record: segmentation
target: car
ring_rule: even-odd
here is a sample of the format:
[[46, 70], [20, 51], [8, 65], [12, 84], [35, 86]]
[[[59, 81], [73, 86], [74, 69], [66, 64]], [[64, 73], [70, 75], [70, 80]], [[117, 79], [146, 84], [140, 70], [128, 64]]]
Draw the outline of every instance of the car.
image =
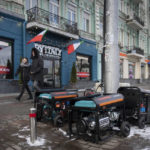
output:
[[97, 96], [92, 96], [84, 97], [80, 98], [80, 97], [72, 99], [71, 104], [68, 109], [69, 115], [68, 122], [69, 132], [69, 136], [73, 135], [77, 135], [77, 137], [82, 138], [86, 140], [90, 140], [97, 143], [100, 140], [102, 140], [107, 137], [107, 136], [109, 132], [110, 134], [114, 127], [118, 127], [120, 129], [120, 133], [124, 136], [127, 137], [130, 133], [130, 125], [126, 120], [126, 116], [124, 104], [124, 98], [122, 94], [107, 94], [103, 95]]
[[137, 125], [142, 129], [144, 128], [146, 123], [150, 123], [150, 90], [145, 90], [138, 87], [121, 87], [118, 89], [118, 93], [120, 93], [124, 96], [125, 104], [126, 113], [127, 119], [129, 122], [135, 125]]

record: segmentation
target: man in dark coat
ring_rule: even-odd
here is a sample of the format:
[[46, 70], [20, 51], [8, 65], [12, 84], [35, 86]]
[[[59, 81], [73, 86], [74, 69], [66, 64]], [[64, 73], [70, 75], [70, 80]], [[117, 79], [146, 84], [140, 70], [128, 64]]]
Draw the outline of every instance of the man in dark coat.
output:
[[21, 98], [23, 94], [25, 89], [26, 89], [29, 95], [29, 98], [27, 99], [32, 99], [33, 98], [30, 90], [28, 86], [28, 83], [30, 79], [30, 64], [28, 63], [28, 59], [27, 58], [23, 58], [21, 63], [18, 69], [17, 70], [16, 74], [14, 75], [16, 76], [20, 73], [21, 73], [21, 77], [22, 85], [21, 91], [19, 95], [16, 99], [20, 101]]
[[43, 59], [39, 56], [39, 52], [36, 48], [32, 48], [31, 57], [32, 61], [30, 73], [31, 73], [31, 80], [33, 81], [33, 85], [35, 89], [39, 91], [40, 89], [40, 87], [38, 87], [43, 85]]

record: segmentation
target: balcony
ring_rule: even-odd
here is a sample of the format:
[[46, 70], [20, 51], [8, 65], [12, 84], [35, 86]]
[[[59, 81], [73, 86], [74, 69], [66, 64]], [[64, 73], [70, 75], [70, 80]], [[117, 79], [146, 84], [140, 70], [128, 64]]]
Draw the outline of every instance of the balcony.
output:
[[79, 30], [79, 33], [80, 37], [90, 40], [95, 41], [95, 34], [90, 33], [83, 30]]
[[134, 3], [142, 3], [144, 1], [142, 0], [133, 0]]
[[137, 58], [143, 58], [144, 56], [144, 50], [138, 47], [137, 47], [131, 46], [133, 47], [129, 47], [127, 53], [128, 57]]
[[0, 12], [4, 13], [18, 17], [25, 19], [24, 18], [24, 7], [23, 3], [19, 3], [13, 0], [0, 0]]
[[139, 17], [134, 14], [130, 16], [129, 17], [128, 15], [126, 20], [128, 25], [132, 26], [131, 27], [136, 29], [139, 30], [143, 29], [144, 25], [144, 23]]
[[35, 7], [28, 10], [27, 11], [27, 21], [28, 21], [27, 25], [27, 29], [29, 29], [37, 27], [43, 29], [48, 29], [48, 31], [62, 35], [66, 37], [73, 38], [73, 39], [77, 39], [79, 38], [78, 33], [79, 35], [79, 32], [77, 28], [77, 23], [75, 22], [73, 22], [57, 15], [50, 12], [49, 12], [37, 7]]

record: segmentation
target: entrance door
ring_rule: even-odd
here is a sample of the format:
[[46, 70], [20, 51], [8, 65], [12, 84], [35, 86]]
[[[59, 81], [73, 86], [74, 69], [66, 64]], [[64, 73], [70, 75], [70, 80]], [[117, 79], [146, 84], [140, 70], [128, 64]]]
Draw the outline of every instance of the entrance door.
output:
[[59, 88], [60, 86], [60, 60], [54, 59], [47, 59], [49, 60], [44, 60], [44, 86], [48, 88]]

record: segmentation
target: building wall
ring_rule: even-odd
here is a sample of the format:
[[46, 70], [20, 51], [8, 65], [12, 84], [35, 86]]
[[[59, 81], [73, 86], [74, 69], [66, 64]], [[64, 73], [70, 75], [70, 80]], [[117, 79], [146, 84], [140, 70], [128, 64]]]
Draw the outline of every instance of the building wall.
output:
[[[129, 74], [129, 62], [131, 62], [135, 63], [135, 79], [142, 79], [140, 78], [148, 79], [149, 69], [148, 64], [147, 66], [147, 61], [149, 54], [149, 10], [148, 12], [149, 6], [149, 1], [147, 0], [143, 0], [145, 1], [138, 3], [140, 2], [125, 0], [120, 0], [119, 3], [119, 42], [120, 52], [122, 52], [127, 55], [125, 59], [123, 59], [123, 79], [128, 79], [129, 77], [130, 76], [126, 74]], [[127, 23], [127, 17], [132, 16], [132, 14], [134, 14], [139, 17], [140, 20], [144, 22], [144, 25], [142, 29], [137, 29], [136, 27], [132, 26]], [[128, 56], [128, 52], [129, 48], [127, 47], [133, 47], [138, 47], [144, 51], [144, 53], [143, 57], [134, 57]], [[143, 67], [144, 64], [144, 69], [142, 69]], [[144, 75], [142, 75], [143, 73], [144, 71]], [[120, 59], [122, 59], [121, 56]], [[142, 64], [140, 63], [143, 62]]]
[[23, 26], [24, 20], [20, 20], [19, 18], [13, 17], [12, 16], [10, 17], [7, 15], [0, 13], [0, 16], [2, 16], [0, 20], [0, 37], [3, 38], [9, 39], [14, 41], [13, 53], [14, 59], [13, 57], [14, 63], [14, 73], [15, 73], [18, 66], [20, 62], [20, 57], [22, 57], [23, 53]]

